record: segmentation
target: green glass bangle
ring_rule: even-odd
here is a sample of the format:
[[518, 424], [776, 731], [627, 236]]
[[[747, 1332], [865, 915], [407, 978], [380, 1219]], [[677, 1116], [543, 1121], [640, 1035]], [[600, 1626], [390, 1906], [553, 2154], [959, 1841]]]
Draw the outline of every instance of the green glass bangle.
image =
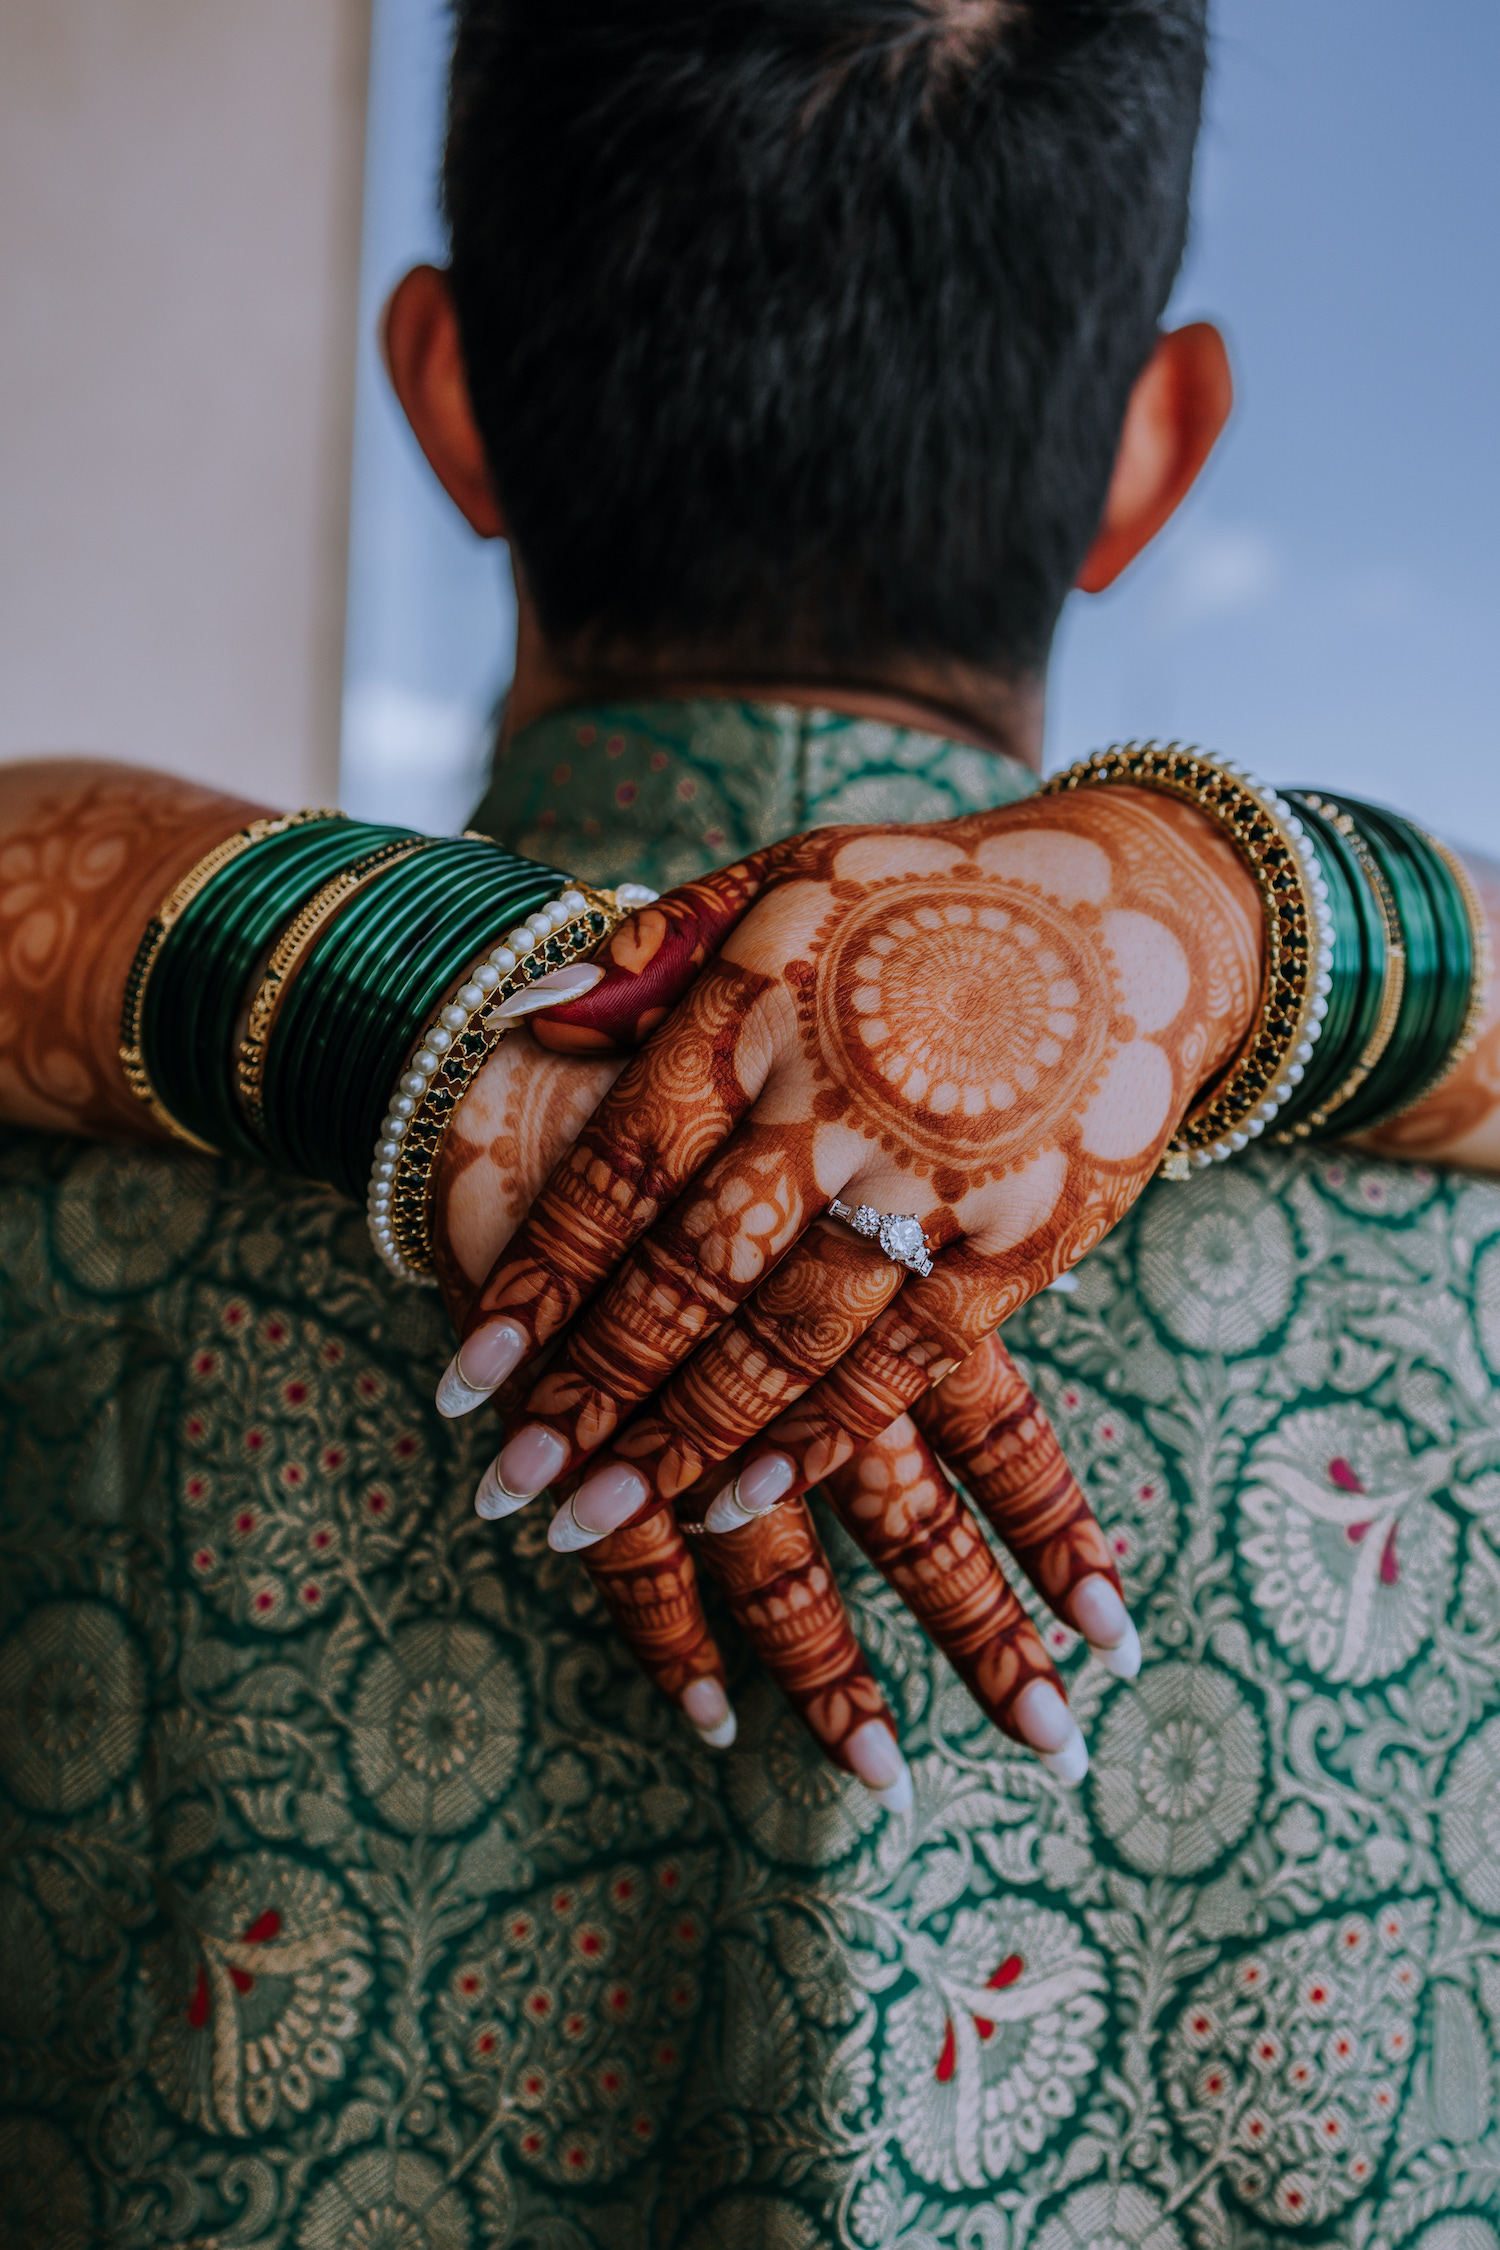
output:
[[301, 906], [326, 880], [402, 833], [342, 819], [303, 827], [236, 861], [205, 891], [176, 929], [159, 996], [157, 1053], [185, 1123], [211, 1144], [263, 1161], [264, 1152], [242, 1116], [236, 1094], [233, 1065], [233, 1033], [254, 968]]
[[266, 839], [308, 824], [324, 822], [339, 816], [327, 809], [312, 808], [291, 814], [262, 816], [221, 839], [179, 880], [157, 906], [139, 940], [126, 975], [121, 1007], [119, 1054], [122, 1072], [131, 1090], [167, 1131], [194, 1146], [218, 1153], [184, 1129], [158, 1095], [143, 1056], [143, 1018], [154, 970], [174, 925], [201, 892], [231, 862]]
[[211, 1057], [201, 1048], [200, 1008], [221, 972], [221, 958], [226, 939], [231, 949], [241, 898], [266, 891], [277, 897], [287, 865], [297, 866], [311, 853], [325, 852], [346, 825], [337, 814], [325, 813], [252, 844], [211, 878], [179, 916], [163, 945], [143, 999], [141, 1022], [143, 1059], [166, 1104], [198, 1142], [220, 1149], [225, 1145], [204, 1092], [204, 1078], [211, 1073]]
[[1321, 1036], [1290, 1097], [1281, 1110], [1273, 1138], [1280, 1141], [1298, 1137], [1296, 1126], [1316, 1108], [1322, 1096], [1341, 1081], [1352, 1034], [1361, 1011], [1364, 963], [1357, 903], [1337, 838], [1331, 844], [1328, 828], [1293, 798], [1306, 834], [1314, 845], [1327, 891], [1326, 903], [1331, 921], [1326, 940], [1333, 957], [1314, 982], [1327, 1003]]
[[1449, 850], [1407, 818], [1357, 800], [1345, 801], [1368, 840], [1384, 839], [1388, 864], [1398, 862], [1408, 869], [1427, 906], [1426, 943], [1420, 962], [1410, 948], [1407, 978], [1424, 988], [1425, 1016], [1413, 1012], [1414, 1038], [1401, 1065], [1373, 1073], [1368, 1107], [1356, 1129], [1371, 1130], [1425, 1101], [1474, 1046], [1486, 999], [1490, 967], [1487, 928], [1483, 911], [1465, 870]]
[[1405, 946], [1405, 979], [1395, 1025], [1384, 1052], [1357, 1093], [1338, 1111], [1329, 1129], [1341, 1137], [1368, 1131], [1421, 1100], [1452, 1064], [1474, 995], [1477, 954], [1474, 929], [1455, 876], [1435, 845], [1411, 822], [1380, 807], [1342, 796], [1324, 801], [1352, 819], [1391, 891]]
[[1310, 1137], [1353, 1095], [1389, 1035], [1391, 1023], [1381, 1024], [1390, 972], [1387, 922], [1349, 831], [1339, 829], [1318, 798], [1305, 792], [1286, 793], [1315, 844], [1328, 888], [1333, 924], [1333, 962], [1327, 974], [1329, 1011], [1322, 1038], [1295, 1095], [1282, 1112], [1284, 1123], [1271, 1138], [1283, 1145]]
[[405, 941], [434, 887], [461, 863], [453, 840], [433, 840], [423, 850], [357, 895], [312, 951], [286, 995], [266, 1049], [263, 1084], [266, 1146], [273, 1160], [283, 1168], [311, 1178], [326, 1177], [312, 1169], [308, 1143], [318, 1135], [309, 1113], [312, 1057], [335, 1024], [347, 1050], [360, 1033], [364, 994], [382, 965], [398, 975]]
[[556, 891], [563, 878], [554, 871], [515, 859], [482, 839], [441, 840], [356, 894], [301, 968], [277, 1016], [265, 1057], [264, 1096], [267, 1145], [285, 1167], [359, 1195], [389, 1084], [434, 998], [459, 977], [483, 942]]
[[[534, 901], [553, 878], [529, 872], [524, 884], [469, 858], [445, 884], [443, 896], [414, 929], [409, 926], [398, 954], [360, 995], [363, 1011], [359, 1035], [342, 1042], [333, 1036], [335, 1019], [325, 1020], [311, 1066], [315, 1091], [313, 1113], [320, 1125], [320, 1174], [350, 1193], [360, 1193], [380, 1106], [388, 1096], [391, 1079], [418, 1032], [422, 1010], [449, 984], [460, 979], [475, 951], [508, 918], [518, 894]], [[494, 860], [495, 848], [477, 846]]]
[[478, 955], [499, 942], [506, 932], [556, 897], [568, 879], [557, 871], [533, 864], [512, 862], [512, 872], [483, 887], [484, 895], [466, 903], [466, 910], [435, 937], [426, 961], [422, 986], [413, 988], [404, 1016], [391, 1016], [380, 1029], [380, 1040], [358, 1077], [351, 1074], [342, 1131], [342, 1143], [355, 1192], [363, 1194], [369, 1160], [387, 1101], [431, 1014], [453, 988], [464, 982]]

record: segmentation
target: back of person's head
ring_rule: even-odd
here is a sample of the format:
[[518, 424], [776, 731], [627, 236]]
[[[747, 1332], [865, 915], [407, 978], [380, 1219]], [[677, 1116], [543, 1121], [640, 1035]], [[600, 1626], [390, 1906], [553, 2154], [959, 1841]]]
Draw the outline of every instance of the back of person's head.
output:
[[1205, 0], [549, 0], [458, 0], [445, 185], [452, 240], [452, 282], [478, 428], [543, 629], [561, 649], [662, 648], [741, 663], [880, 668], [896, 653], [1020, 674], [1042, 666], [1059, 609], [1097, 526], [1130, 387], [1150, 352], [1184, 244], [1205, 54]]

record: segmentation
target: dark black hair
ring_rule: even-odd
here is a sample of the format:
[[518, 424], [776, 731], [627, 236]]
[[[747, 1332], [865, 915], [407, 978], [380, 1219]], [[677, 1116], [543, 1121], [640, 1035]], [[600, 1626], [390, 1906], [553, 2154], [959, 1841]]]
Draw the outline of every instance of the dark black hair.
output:
[[1205, 55], [1203, 0], [458, 0], [445, 178], [454, 292], [477, 422], [544, 629], [563, 647], [663, 646], [743, 659], [875, 667], [902, 653], [1024, 673], [1043, 664], [1057, 614], [1097, 525], [1131, 385], [1149, 353], [1184, 245]]

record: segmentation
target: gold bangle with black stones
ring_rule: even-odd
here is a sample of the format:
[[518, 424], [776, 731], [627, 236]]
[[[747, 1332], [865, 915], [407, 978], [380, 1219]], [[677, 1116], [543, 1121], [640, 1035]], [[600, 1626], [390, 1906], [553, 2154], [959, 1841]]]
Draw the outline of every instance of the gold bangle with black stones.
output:
[[124, 989], [119, 1050], [123, 1072], [132, 1092], [175, 1139], [203, 1152], [217, 1155], [214, 1146], [182, 1126], [161, 1102], [147, 1072], [142, 1051], [142, 1025], [147, 987], [163, 946], [174, 924], [214, 877], [252, 845], [306, 823], [341, 818], [333, 808], [308, 808], [289, 814], [259, 818], [219, 842], [173, 886], [148, 922], [131, 962]]
[[1265, 1130], [1300, 1082], [1327, 1013], [1327, 1002], [1314, 987], [1332, 965], [1332, 919], [1318, 858], [1290, 804], [1238, 768], [1190, 745], [1149, 743], [1112, 746], [1045, 782], [1041, 795], [1104, 787], [1134, 787], [1166, 793], [1196, 807], [1223, 830], [1251, 871], [1260, 894], [1264, 919], [1265, 963], [1261, 997], [1254, 1024], [1240, 1051], [1183, 1120], [1162, 1158], [1161, 1177], [1182, 1181], [1197, 1166], [1226, 1159]]
[[264, 1131], [263, 1084], [266, 1052], [275, 1017], [288, 983], [327, 923], [368, 881], [429, 846], [433, 839], [417, 838], [392, 842], [359, 860], [326, 883], [304, 906], [281, 934], [269, 958], [251, 1004], [236, 1056], [236, 1084], [245, 1119], [258, 1138]]
[[573, 883], [561, 895], [549, 930], [519, 929], [477, 963], [419, 1044], [393, 1096], [377, 1147], [371, 1178], [368, 1224], [377, 1250], [389, 1269], [404, 1281], [426, 1282], [432, 1279], [430, 1212], [433, 1177], [444, 1137], [463, 1093], [507, 1033], [526, 1021], [524, 1014], [504, 1016], [505, 1004], [549, 972], [589, 957], [629, 913], [657, 895], [631, 884], [610, 893]]
[[1362, 1087], [1388, 1048], [1399, 1018], [1405, 982], [1406, 950], [1395, 899], [1383, 871], [1348, 812], [1309, 791], [1300, 791], [1297, 799], [1332, 825], [1343, 838], [1375, 900], [1384, 935], [1384, 961], [1377, 1019], [1351, 1071], [1315, 1109], [1288, 1130], [1271, 1136], [1278, 1145], [1290, 1146], [1320, 1130]]

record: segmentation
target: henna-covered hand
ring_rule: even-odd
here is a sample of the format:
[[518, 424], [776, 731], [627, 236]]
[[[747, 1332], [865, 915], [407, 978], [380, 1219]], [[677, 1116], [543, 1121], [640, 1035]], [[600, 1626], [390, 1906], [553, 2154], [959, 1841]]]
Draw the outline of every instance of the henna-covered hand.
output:
[[[1205, 818], [1159, 796], [1104, 792], [1030, 803], [921, 830], [822, 831], [762, 856], [763, 889], [657, 1038], [626, 1068], [482, 1289], [469, 1322], [523, 1364], [572, 1321], [488, 1480], [491, 1501], [514, 1502], [589, 1472], [553, 1526], [554, 1544], [578, 1547], [682, 1494], [743, 1446], [750, 1449], [730, 1523], [830, 1474], [969, 1354], [1011, 1311], [1092, 1245], [1140, 1191], [1183, 1109], [1243, 1040], [1260, 986], [1260, 911], [1250, 876]], [[821, 1214], [832, 1197], [916, 1215], [937, 1252], [932, 1274], [915, 1278]]]
[[[862, 1658], [810, 1519], [799, 1504], [753, 1523], [734, 1541], [696, 1538], [691, 1551], [671, 1511], [661, 1511], [591, 1547], [585, 1561], [626, 1642], [647, 1673], [717, 1748], [734, 1739], [723, 1665], [698, 1596], [698, 1565], [720, 1581], [751, 1649], [835, 1761], [860, 1775], [893, 1811], [907, 1802], [910, 1784], [896, 1747], [894, 1725]], [[1062, 1779], [1077, 1779], [1087, 1759], [1056, 1674], [982, 1538], [916, 1432], [905, 1425], [871, 1444], [830, 1486], [830, 1496], [860, 1543], [902, 1593], [998, 1726], [1039, 1749]], [[571, 1141], [621, 1061], [560, 1062], [520, 1036], [496, 1051], [455, 1115], [438, 1173], [434, 1239], [446, 1293], [459, 1326], [483, 1272], [542, 1182], [554, 1153]], [[621, 992], [599, 988], [588, 996], [590, 1049], [640, 1037], [639, 963], [660, 960], [662, 933], [683, 931], [682, 894], [673, 894], [619, 933], [608, 961], [629, 964]], [[857, 1309], [879, 1271], [851, 1236], [829, 1244], [824, 1278], [795, 1303], [772, 1285], [764, 1306], [780, 1349], [790, 1349], [795, 1315], [826, 1344], [834, 1275], [841, 1270]], [[495, 1329], [480, 1327], [445, 1376], [439, 1402], [452, 1414], [485, 1395], [491, 1366], [470, 1356], [495, 1344]], [[1104, 1589], [1114, 1603], [1089, 1625], [1104, 1661], [1131, 1630], [1118, 1594]], [[1014, 1412], [1019, 1378], [996, 1342], [975, 1357], [1004, 1370], [1004, 1406]], [[679, 990], [701, 965], [701, 945], [680, 946], [669, 972]], [[997, 1492], [987, 1510], [1002, 1539], [1008, 1536], [1005, 1495]], [[947, 1449], [957, 1458], [974, 1413], [969, 1406]], [[1090, 1554], [1105, 1552], [1076, 1486], [1077, 1511], [1094, 1531]], [[703, 889], [720, 901], [731, 894], [727, 879], [715, 877]], [[1032, 1513], [1023, 1511], [1016, 1529], [1029, 1534]], [[693, 1529], [693, 1494], [681, 1506]], [[977, 1370], [965, 1369], [967, 1402]]]

